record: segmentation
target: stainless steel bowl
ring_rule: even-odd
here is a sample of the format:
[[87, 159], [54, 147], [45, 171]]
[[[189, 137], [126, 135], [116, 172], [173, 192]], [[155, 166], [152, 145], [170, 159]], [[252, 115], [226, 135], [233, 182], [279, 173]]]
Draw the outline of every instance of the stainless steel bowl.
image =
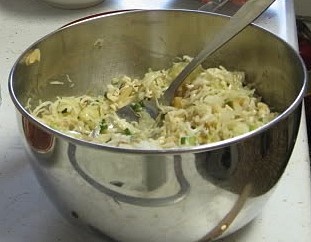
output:
[[[137, 150], [111, 147], [74, 139], [58, 132], [33, 119], [25, 107], [29, 104], [35, 105], [41, 100], [53, 99], [57, 96], [91, 94], [95, 95], [102, 94], [106, 84], [113, 77], [120, 75], [141, 76], [148, 68], [159, 69], [167, 67], [175, 57], [186, 54], [192, 56], [196, 55], [228, 18], [196, 11], [166, 10], [145, 10], [94, 16], [70, 24], [48, 35], [34, 44], [21, 55], [10, 73], [9, 90], [18, 111], [18, 120], [35, 173], [50, 198], [65, 217], [102, 236], [106, 235], [119, 241], [200, 241], [219, 238], [237, 230], [252, 220], [261, 210], [277, 184], [291, 156], [300, 122], [302, 100], [306, 85], [306, 72], [303, 64], [296, 52], [288, 44], [272, 34], [256, 26], [250, 26], [205, 62], [205, 67], [222, 65], [230, 69], [245, 71], [249, 82], [272, 108], [280, 113], [276, 119], [258, 130], [229, 140], [191, 148], [179, 148], [167, 150]], [[63, 85], [50, 85], [54, 81], [63, 82]]]

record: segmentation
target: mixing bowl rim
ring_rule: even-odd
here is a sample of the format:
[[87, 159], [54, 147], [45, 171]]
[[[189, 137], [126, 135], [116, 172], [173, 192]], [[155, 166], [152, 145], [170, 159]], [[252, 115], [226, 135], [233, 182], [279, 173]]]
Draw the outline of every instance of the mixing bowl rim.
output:
[[70, 27], [101, 18], [111, 17], [117, 15], [121, 15], [151, 12], [180, 12], [211, 15], [216, 17], [227, 18], [230, 17], [220, 14], [196, 10], [176, 9], [146, 9], [142, 10], [116, 11], [105, 13], [101, 13], [84, 17], [71, 22], [55, 30], [36, 41], [27, 48], [18, 58], [15, 62], [9, 74], [9, 94], [15, 106], [22, 116], [35, 125], [39, 127], [53, 137], [63, 138], [71, 143], [89, 147], [91, 148], [107, 150], [114, 152], [142, 154], [158, 154], [162, 155], [167, 154], [196, 153], [218, 149], [237, 143], [261, 133], [276, 125], [276, 124], [290, 115], [302, 103], [304, 95], [306, 91], [307, 83], [307, 70], [301, 57], [294, 48], [283, 39], [266, 29], [253, 23], [251, 26], [265, 32], [284, 44], [294, 54], [301, 66], [304, 77], [303, 83], [298, 95], [288, 108], [287, 108], [273, 120], [266, 124], [254, 130], [238, 136], [220, 141], [196, 146], [179, 147], [166, 149], [147, 149], [110, 146], [106, 144], [97, 143], [75, 138], [65, 134], [48, 126], [34, 118], [21, 104], [16, 97], [13, 85], [14, 73], [17, 66], [21, 59], [23, 58], [24, 54], [33, 49], [37, 44], [53, 35]]

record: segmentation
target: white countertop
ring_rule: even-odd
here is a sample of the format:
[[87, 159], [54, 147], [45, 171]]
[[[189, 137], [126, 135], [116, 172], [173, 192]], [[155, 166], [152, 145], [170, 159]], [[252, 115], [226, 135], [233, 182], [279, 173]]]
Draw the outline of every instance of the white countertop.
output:
[[[16, 121], [14, 107], [7, 90], [7, 82], [10, 69], [19, 55], [32, 43], [50, 32], [73, 20], [88, 15], [109, 10], [135, 8], [181, 8], [188, 7], [190, 2], [192, 7], [196, 8], [200, 6], [200, 1], [191, 0], [185, 1], [169, 1], [161, 0], [149, 2], [144, 0], [107, 0], [103, 3], [95, 7], [81, 10], [64, 10], [53, 8], [39, 1], [33, 0], [0, 0], [0, 72], [1, 92], [3, 101], [0, 107], [0, 242], [52, 242], [61, 241], [68, 242], [97, 241], [97, 240], [78, 233], [76, 228], [63, 219], [50, 202], [37, 182], [31, 169], [25, 152], [21, 143]], [[275, 192], [258, 218], [241, 230], [221, 241], [284, 242], [300, 241], [299, 242], [311, 241], [311, 213], [310, 164], [304, 112], [296, 145], [288, 166]], [[293, 6], [292, 0], [277, 0], [265, 15], [260, 18], [257, 23], [267, 28], [297, 47]], [[268, 15], [272, 12], [277, 14]]]

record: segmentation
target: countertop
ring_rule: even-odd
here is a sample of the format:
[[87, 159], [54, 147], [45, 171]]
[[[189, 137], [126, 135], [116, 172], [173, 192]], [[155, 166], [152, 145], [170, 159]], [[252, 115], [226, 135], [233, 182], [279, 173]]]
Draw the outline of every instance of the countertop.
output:
[[[79, 233], [77, 228], [67, 222], [58, 212], [50, 202], [39, 185], [32, 171], [22, 144], [17, 126], [14, 107], [8, 94], [7, 85], [9, 73], [16, 59], [29, 45], [50, 32], [75, 19], [92, 14], [111, 10], [135, 8], [190, 8], [195, 9], [201, 6], [201, 1], [190, 0], [186, 1], [169, 1], [161, 0], [155, 1], [131, 0], [107, 0], [95, 7], [79, 10], [65, 10], [53, 8], [40, 1], [32, 0], [0, 0], [0, 75], [2, 102], [0, 109], [0, 242], [49, 242], [62, 241], [67, 242], [98, 241], [88, 235]], [[311, 211], [310, 164], [306, 129], [305, 114], [303, 113], [298, 139], [286, 170], [274, 193], [262, 212], [253, 222], [234, 234], [221, 241], [285, 242], [300, 241], [298, 242], [311, 241]], [[295, 18], [292, 0], [278, 0], [255, 22], [278, 35], [297, 48], [297, 43], [295, 25]]]

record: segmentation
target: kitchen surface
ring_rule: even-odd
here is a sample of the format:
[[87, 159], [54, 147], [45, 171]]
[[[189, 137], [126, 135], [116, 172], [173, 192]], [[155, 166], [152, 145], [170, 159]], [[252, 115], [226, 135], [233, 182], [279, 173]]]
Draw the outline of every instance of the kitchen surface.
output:
[[[171, 1], [165, 0], [153, 1], [131, 0], [107, 0], [94, 7], [77, 10], [70, 10], [58, 9], [36, 0], [0, 0], [0, 78], [2, 103], [0, 107], [0, 242], [57, 242], [104, 241], [83, 232], [78, 228], [68, 223], [58, 212], [46, 196], [37, 181], [29, 164], [27, 156], [22, 144], [17, 124], [14, 106], [10, 99], [7, 87], [9, 73], [15, 61], [22, 52], [35, 41], [71, 21], [92, 14], [120, 9], [177, 8], [199, 9], [203, 3], [199, 0]], [[311, 235], [311, 206], [310, 165], [305, 117], [303, 112], [300, 129], [295, 147], [287, 168], [273, 194], [263, 210], [254, 221], [239, 231], [220, 241], [228, 242], [237, 241], [245, 242], [251, 241], [258, 242], [290, 242], [294, 241], [305, 242], [310, 241]], [[290, 43], [293, 47], [297, 49], [297, 39], [296, 34], [294, 4], [293, 0], [277, 0], [255, 23], [274, 33]]]

